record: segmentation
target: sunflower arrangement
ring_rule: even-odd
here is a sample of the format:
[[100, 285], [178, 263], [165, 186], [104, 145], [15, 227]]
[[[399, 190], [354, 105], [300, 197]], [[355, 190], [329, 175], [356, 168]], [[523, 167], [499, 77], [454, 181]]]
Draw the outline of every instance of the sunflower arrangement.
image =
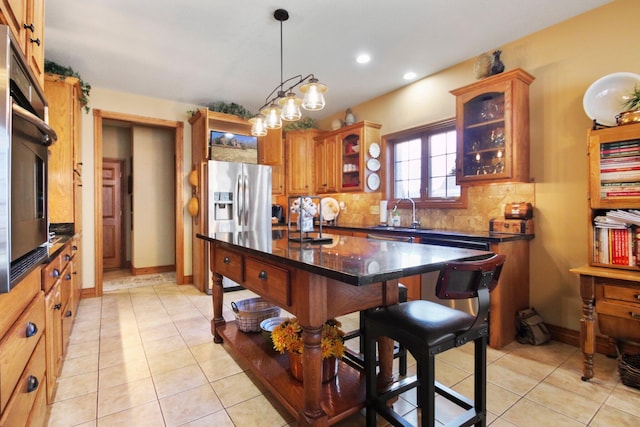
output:
[[[272, 339], [275, 349], [281, 353], [286, 351], [303, 354], [302, 328], [296, 318], [289, 318], [276, 327], [272, 332]], [[345, 352], [344, 339], [343, 341], [344, 332], [340, 329], [341, 323], [335, 319], [330, 319], [322, 326], [321, 339], [322, 359], [333, 357], [342, 358]]]

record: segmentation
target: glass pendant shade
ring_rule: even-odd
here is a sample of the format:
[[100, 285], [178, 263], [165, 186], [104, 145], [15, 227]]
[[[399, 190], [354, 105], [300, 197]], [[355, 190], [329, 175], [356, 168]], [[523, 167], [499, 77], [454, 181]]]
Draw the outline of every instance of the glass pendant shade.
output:
[[267, 132], [265, 125], [264, 117], [262, 115], [258, 115], [248, 120], [252, 124], [251, 133], [252, 135], [257, 137], [266, 136]]
[[281, 112], [280, 108], [273, 102], [269, 107], [265, 108], [262, 112], [266, 116], [265, 123], [265, 127], [268, 129], [279, 129], [282, 127]]
[[280, 99], [278, 102], [282, 107], [281, 118], [286, 121], [296, 121], [300, 119], [302, 114], [301, 113], [300, 107], [302, 100], [296, 97], [295, 92], [289, 92], [285, 97]]
[[302, 106], [305, 110], [314, 111], [320, 110], [324, 108], [325, 102], [323, 94], [327, 91], [327, 87], [323, 84], [319, 83], [317, 79], [313, 78], [308, 82], [310, 83], [305, 84], [300, 87], [300, 91], [304, 93], [304, 97], [302, 102]]

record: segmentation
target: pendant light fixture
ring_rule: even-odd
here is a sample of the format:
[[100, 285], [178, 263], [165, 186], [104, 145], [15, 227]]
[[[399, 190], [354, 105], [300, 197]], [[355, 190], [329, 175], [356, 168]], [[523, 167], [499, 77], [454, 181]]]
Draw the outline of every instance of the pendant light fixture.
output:
[[[283, 22], [289, 19], [289, 13], [283, 9], [277, 9], [274, 13], [274, 18], [280, 22], [280, 84], [266, 97], [264, 105], [260, 108], [258, 114], [249, 120], [252, 125], [251, 134], [255, 136], [266, 136], [268, 129], [280, 129], [283, 121], [298, 121], [302, 116], [300, 107], [306, 110], [317, 111], [324, 108], [325, 102], [323, 94], [327, 91], [327, 87], [323, 84], [312, 74], [305, 76], [299, 75], [283, 80]], [[304, 96], [301, 100], [293, 90], [298, 86]]]

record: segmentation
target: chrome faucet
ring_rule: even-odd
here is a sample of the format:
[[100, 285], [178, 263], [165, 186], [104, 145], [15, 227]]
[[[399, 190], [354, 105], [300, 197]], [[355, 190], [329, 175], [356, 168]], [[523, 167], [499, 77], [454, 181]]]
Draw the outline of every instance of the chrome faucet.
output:
[[411, 228], [417, 229], [420, 225], [420, 223], [416, 218], [416, 208], [415, 201], [412, 200], [414, 199], [408, 198], [401, 198], [399, 199], [398, 199], [393, 210], [394, 212], [397, 211], [398, 206], [401, 201], [403, 200], [407, 200], [411, 202], [412, 206], [412, 219]]

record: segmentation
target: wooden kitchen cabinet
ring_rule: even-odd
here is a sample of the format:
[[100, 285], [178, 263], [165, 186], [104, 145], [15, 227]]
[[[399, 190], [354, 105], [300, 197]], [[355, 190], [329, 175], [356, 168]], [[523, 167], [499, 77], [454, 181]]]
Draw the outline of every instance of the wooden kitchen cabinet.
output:
[[[323, 134], [321, 138], [317, 138], [318, 144], [322, 144], [322, 148], [317, 148], [316, 153], [321, 156], [326, 153], [320, 160], [316, 159], [317, 164], [316, 179], [320, 178], [322, 182], [316, 182], [317, 193], [324, 192], [376, 191], [380, 188], [372, 189], [364, 185], [370, 174], [379, 173], [378, 171], [371, 171], [366, 168], [366, 162], [373, 157], [369, 151], [372, 144], [380, 144], [380, 131], [381, 125], [367, 121], [363, 121]], [[330, 153], [335, 153], [336, 161], [332, 161], [328, 158]], [[337, 188], [333, 190], [329, 189], [335, 184]], [[325, 162], [324, 166], [319, 165], [320, 161]], [[380, 155], [378, 150], [376, 158]]]
[[45, 78], [45, 95], [49, 104], [49, 124], [57, 132], [58, 140], [50, 148], [48, 186], [49, 219], [50, 223], [73, 223], [75, 232], [81, 230], [81, 210], [82, 200], [81, 196], [82, 176], [81, 141], [81, 118], [82, 110], [80, 102], [81, 91], [79, 79], [72, 77], [65, 77], [47, 74]]
[[529, 86], [535, 78], [521, 69], [515, 69], [489, 77], [450, 92], [456, 96], [457, 157], [456, 174], [458, 184], [505, 182], [529, 182]]
[[[604, 216], [611, 210], [630, 210], [640, 209], [640, 172], [634, 167], [640, 154], [640, 124], [635, 124], [588, 131], [589, 184], [588, 251], [590, 265], [640, 271], [637, 254], [639, 225], [628, 223], [628, 227], [623, 229], [600, 228], [595, 221], [596, 217]], [[640, 215], [635, 219], [640, 222]]]
[[46, 417], [46, 405], [42, 404], [43, 393], [46, 389], [45, 348], [44, 336], [46, 329], [44, 297], [40, 283], [41, 269], [37, 267], [23, 279], [11, 292], [0, 295], [0, 311], [2, 315], [0, 321], [0, 426], [29, 425], [43, 425], [36, 422]]
[[314, 165], [315, 159], [314, 154], [315, 142], [314, 138], [321, 134], [321, 130], [313, 129], [290, 131], [286, 133], [285, 143], [286, 147], [286, 175], [287, 191], [289, 195], [308, 195], [313, 194], [315, 190], [314, 177]]
[[8, 25], [26, 60], [41, 88], [45, 87], [44, 86], [44, 0], [0, 0], [0, 23]]
[[46, 327], [45, 338], [47, 377], [47, 400], [49, 404], [53, 403], [56, 387], [56, 380], [59, 375], [63, 359], [66, 352], [71, 331], [76, 315], [78, 289], [74, 280], [75, 262], [73, 239], [71, 239], [60, 251], [42, 270], [42, 289], [45, 293], [45, 323]]
[[280, 195], [285, 196], [285, 167], [284, 163], [277, 165], [272, 165], [272, 195]]
[[282, 133], [281, 129], [272, 129], [268, 131], [266, 136], [259, 138], [258, 145], [258, 163], [268, 165], [281, 165], [284, 161], [284, 150], [283, 146]]
[[601, 129], [591, 129], [588, 133], [588, 215], [587, 219], [588, 235], [588, 265], [571, 269], [573, 273], [580, 274], [580, 295], [582, 299], [582, 317], [580, 321], [580, 341], [583, 354], [583, 381], [594, 377], [593, 356], [596, 350], [610, 354], [614, 351], [596, 338], [596, 322], [600, 333], [611, 338], [636, 342], [640, 342], [640, 269], [638, 265], [638, 224], [628, 220], [625, 228], [615, 229], [597, 226], [596, 217], [605, 217], [609, 211], [626, 211], [640, 209], [640, 172], [634, 167], [640, 152], [640, 123]]
[[320, 136], [316, 138], [315, 147], [315, 172], [315, 185], [316, 183], [315, 193], [319, 194], [326, 193], [334, 193], [338, 191], [339, 181], [338, 166], [339, 158], [338, 140], [335, 135], [330, 137], [324, 137]]

